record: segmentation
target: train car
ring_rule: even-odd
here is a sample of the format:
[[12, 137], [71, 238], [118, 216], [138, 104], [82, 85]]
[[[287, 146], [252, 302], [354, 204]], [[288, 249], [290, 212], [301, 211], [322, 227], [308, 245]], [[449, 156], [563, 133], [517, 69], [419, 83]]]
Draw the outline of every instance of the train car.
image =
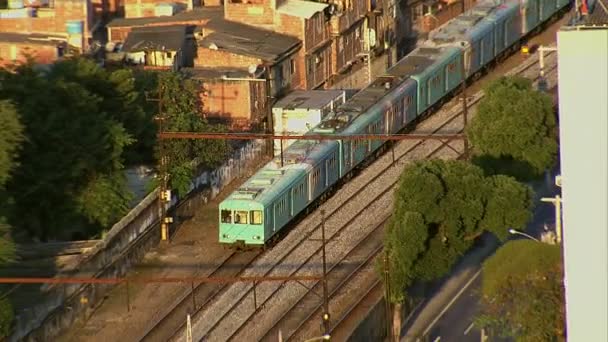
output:
[[461, 83], [463, 76], [461, 69], [463, 52], [460, 48], [452, 47], [420, 47], [408, 55], [409, 59], [409, 65], [413, 70], [411, 77], [416, 81], [418, 86], [417, 97], [417, 115], [420, 116], [437, 103]]
[[539, 2], [539, 21], [542, 22], [546, 21], [548, 19], [554, 15], [557, 11], [558, 10], [557, 5], [557, 0], [538, 0]]
[[280, 166], [281, 161], [279, 157], [268, 163], [227, 198], [220, 203], [219, 238], [219, 243], [262, 246], [286, 225], [320, 196], [340, 178], [340, 173], [338, 160], [340, 151], [338, 141], [325, 141], [299, 140], [294, 143], [284, 152], [283, 157], [284, 165]]
[[[326, 117], [310, 134], [356, 135], [361, 134], [385, 134], [397, 132], [426, 113], [434, 106], [445, 99], [466, 78], [477, 73], [508, 48], [515, 45], [523, 36], [537, 28], [546, 20], [569, 5], [567, 0], [522, 0], [521, 4], [517, 1], [498, 2], [484, 1], [466, 13], [457, 17], [430, 33], [430, 39], [421, 46], [402, 59], [381, 76]], [[381, 150], [382, 140], [358, 141], [344, 139], [332, 141], [298, 140], [283, 152], [283, 162], [277, 158], [265, 166], [219, 205], [219, 243], [261, 246], [283, 229], [292, 219], [320, 198], [342, 178], [350, 175], [353, 170], [373, 154]]]
[[521, 4], [522, 28], [522, 36], [524, 36], [531, 32], [541, 24], [540, 17], [540, 11], [539, 0], [522, 0]]
[[486, 21], [481, 21], [484, 17], [469, 10], [429, 33], [429, 39], [423, 45], [429, 47], [452, 47], [464, 49], [465, 73], [467, 78], [477, 72], [484, 66], [488, 59], [489, 55], [494, 55], [493, 51], [493, 25]]
[[494, 55], [497, 57], [517, 43], [521, 37], [521, 23], [520, 6], [518, 1], [507, 1], [493, 8], [486, 15], [483, 20], [493, 23], [494, 27], [494, 34], [495, 48]]

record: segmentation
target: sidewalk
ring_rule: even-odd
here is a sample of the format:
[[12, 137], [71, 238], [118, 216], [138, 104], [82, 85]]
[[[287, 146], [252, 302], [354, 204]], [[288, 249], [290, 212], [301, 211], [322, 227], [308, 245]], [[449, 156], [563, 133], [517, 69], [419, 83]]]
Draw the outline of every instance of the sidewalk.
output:
[[[422, 306], [420, 311], [413, 320], [406, 322], [402, 329], [402, 342], [414, 342], [417, 338], [421, 338], [426, 329], [448, 304], [467, 283], [471, 281], [479, 275], [483, 261], [488, 257], [493, 254], [500, 245], [500, 242], [492, 236], [485, 236], [482, 247], [471, 251], [465, 255], [462, 259], [456, 266], [452, 274], [449, 278], [437, 291], [431, 299]], [[541, 203], [539, 198], [555, 194], [556, 190], [553, 180], [558, 171], [557, 166], [550, 174], [550, 179], [544, 179], [528, 185], [533, 187], [535, 194], [534, 202], [536, 205], [534, 216], [528, 226], [527, 231], [534, 234], [542, 229], [542, 223], [540, 218], [545, 214], [548, 206], [551, 211], [553, 206], [546, 205]]]

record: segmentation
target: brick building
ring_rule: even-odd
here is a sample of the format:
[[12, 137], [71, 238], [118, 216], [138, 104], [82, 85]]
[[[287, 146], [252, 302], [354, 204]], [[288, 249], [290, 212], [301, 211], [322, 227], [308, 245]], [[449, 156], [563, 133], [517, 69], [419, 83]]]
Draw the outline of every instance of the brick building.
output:
[[197, 8], [191, 11], [186, 11], [178, 13], [172, 16], [151, 17], [133, 18], [115, 18], [106, 25], [108, 41], [113, 42], [124, 42], [132, 29], [139, 27], [168, 26], [181, 25], [189, 25], [196, 26], [204, 25], [212, 19], [222, 17], [223, 11], [221, 7], [206, 7], [202, 8]]
[[416, 31], [423, 36], [438, 27], [472, 7], [476, 4], [477, 0], [427, 0], [421, 1], [412, 1], [411, 10], [411, 16], [415, 26]]
[[182, 72], [191, 78], [200, 82], [200, 96], [204, 117], [211, 122], [225, 124], [230, 130], [259, 130], [263, 128], [261, 124], [269, 113], [268, 90], [263, 70], [259, 68], [252, 73], [241, 68], [183, 68]]
[[[385, 31], [393, 32], [395, 25], [395, 2], [386, 0], [381, 2], [374, 0], [334, 0], [327, 3], [299, 0], [228, 0], [224, 5], [225, 19], [241, 22], [294, 36], [302, 41], [303, 48], [296, 61], [296, 69], [304, 75], [300, 84], [294, 88], [313, 89], [328, 85], [332, 78], [341, 72], [345, 71], [353, 64], [365, 56], [361, 53], [370, 45], [365, 45], [369, 37], [374, 37], [371, 48], [378, 47], [384, 50], [386, 37]], [[394, 42], [387, 40], [390, 45]]]
[[[22, 60], [24, 53], [40, 57], [39, 62], [47, 63], [56, 59], [69, 50], [83, 51], [87, 48], [94, 29], [99, 22], [99, 18], [95, 17], [91, 0], [54, 0], [54, 1], [38, 1], [35, 7], [30, 6], [31, 2], [12, 4], [12, 8], [0, 9], [0, 50], [10, 52], [4, 53], [5, 59], [4, 64], [8, 63], [6, 59], [17, 61]], [[70, 46], [67, 50], [65, 45]]]
[[186, 25], [176, 25], [178, 26], [158, 27], [139, 27], [132, 30], [124, 43], [122, 49], [126, 54], [127, 61], [147, 67], [156, 67], [165, 68], [169, 70], [177, 70], [187, 65], [187, 61], [192, 55], [188, 49], [188, 45], [186, 41], [186, 35], [189, 29]]

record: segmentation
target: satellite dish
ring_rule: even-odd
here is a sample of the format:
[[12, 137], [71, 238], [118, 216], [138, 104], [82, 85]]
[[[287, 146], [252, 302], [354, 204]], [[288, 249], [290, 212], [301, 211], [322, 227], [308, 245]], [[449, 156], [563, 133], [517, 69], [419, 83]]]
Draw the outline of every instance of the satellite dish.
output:
[[248, 68], [248, 70], [249, 74], [254, 75], [258, 68], [257, 65], [250, 65]]

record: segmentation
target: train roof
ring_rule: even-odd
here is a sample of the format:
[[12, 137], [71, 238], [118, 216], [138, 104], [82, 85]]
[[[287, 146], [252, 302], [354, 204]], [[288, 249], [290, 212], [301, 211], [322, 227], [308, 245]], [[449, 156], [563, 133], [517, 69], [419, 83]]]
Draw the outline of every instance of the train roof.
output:
[[338, 142], [332, 141], [298, 140], [283, 151], [283, 167], [280, 166], [281, 161], [280, 156], [276, 157], [262, 168], [229, 196], [226, 200], [231, 200], [252, 201], [266, 205], [271, 204], [274, 199], [286, 189], [293, 185], [300, 177], [304, 176], [306, 172], [310, 171], [319, 161], [328, 156]]
[[331, 113], [318, 125], [312, 130], [316, 134], [335, 134], [343, 131], [362, 114], [376, 104], [385, 96], [412, 76], [421, 74], [438, 60], [442, 59], [447, 54], [454, 53], [453, 48], [447, 47], [419, 47], [398, 62], [366, 87], [357, 93]]
[[247, 201], [253, 201], [265, 205], [271, 204], [278, 194], [291, 185], [296, 180], [303, 175], [308, 166], [305, 164], [299, 164], [287, 165], [281, 168], [273, 161], [267, 164], [257, 172], [236, 190], [229, 195], [226, 201], [234, 200]]
[[435, 45], [437, 46], [468, 42], [478, 29], [480, 23], [486, 24], [488, 22], [482, 20], [498, 9], [503, 2], [499, 0], [486, 0], [476, 4], [476, 5], [464, 13], [457, 16], [429, 33], [429, 38], [424, 45]]

